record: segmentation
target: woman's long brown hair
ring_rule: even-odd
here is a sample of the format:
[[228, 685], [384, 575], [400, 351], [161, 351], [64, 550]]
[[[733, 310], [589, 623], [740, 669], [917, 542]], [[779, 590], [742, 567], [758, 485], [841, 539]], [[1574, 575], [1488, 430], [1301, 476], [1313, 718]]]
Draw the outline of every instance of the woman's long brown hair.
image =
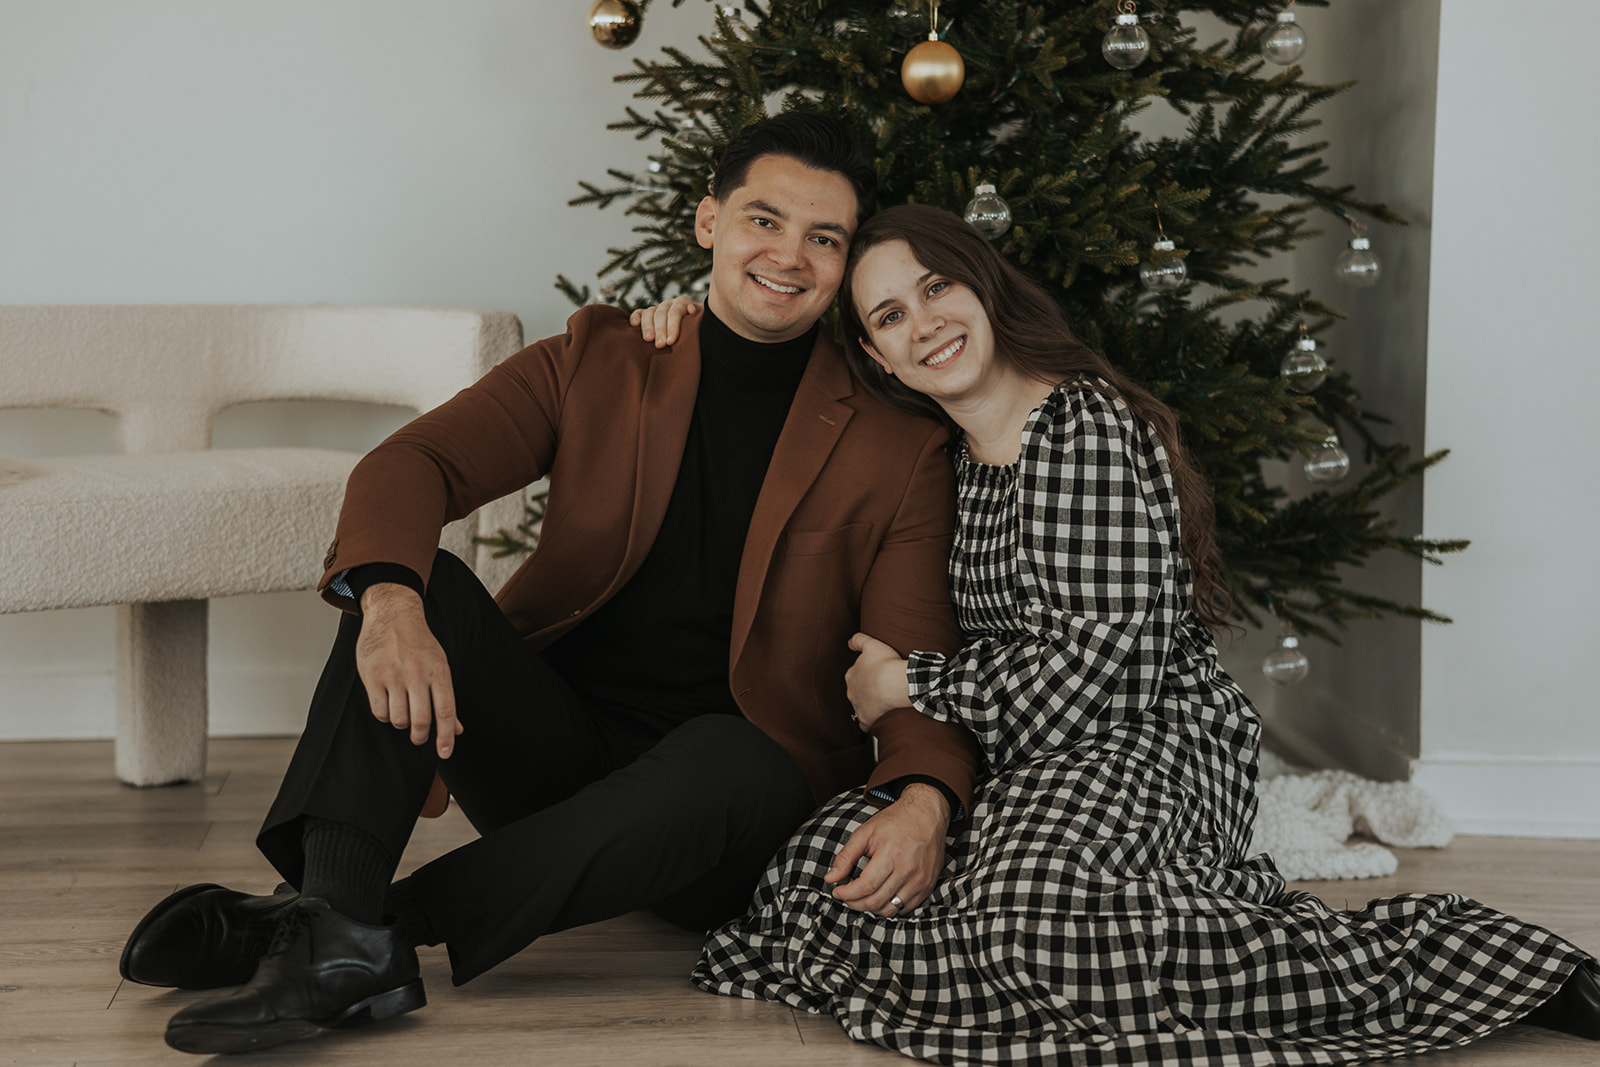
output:
[[1111, 367], [1107, 360], [1075, 337], [1058, 305], [1045, 291], [1010, 265], [975, 228], [951, 213], [924, 205], [903, 205], [884, 210], [867, 220], [853, 237], [842, 284], [840, 306], [846, 336], [845, 353], [857, 377], [871, 393], [895, 407], [953, 424], [936, 402], [884, 373], [860, 345], [868, 333], [856, 310], [852, 292], [853, 276], [866, 250], [895, 240], [906, 241], [919, 265], [975, 291], [988, 316], [999, 354], [1032, 379], [1050, 383], [1079, 378], [1103, 380], [1153, 427], [1166, 453], [1179, 503], [1181, 548], [1190, 566], [1193, 585], [1192, 610], [1207, 627], [1218, 632], [1230, 626], [1231, 595], [1223, 583], [1214, 529], [1214, 508], [1205, 480], [1189, 461], [1174, 412], [1151, 393]]

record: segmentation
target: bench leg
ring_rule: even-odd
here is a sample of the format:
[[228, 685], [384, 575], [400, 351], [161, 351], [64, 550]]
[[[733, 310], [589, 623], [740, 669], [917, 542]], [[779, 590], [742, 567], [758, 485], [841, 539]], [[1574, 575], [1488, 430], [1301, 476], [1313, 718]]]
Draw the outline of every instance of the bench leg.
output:
[[117, 607], [117, 706], [116, 773], [120, 779], [135, 786], [152, 786], [200, 779], [204, 775], [208, 717], [207, 670], [207, 601], [201, 600], [125, 605]]

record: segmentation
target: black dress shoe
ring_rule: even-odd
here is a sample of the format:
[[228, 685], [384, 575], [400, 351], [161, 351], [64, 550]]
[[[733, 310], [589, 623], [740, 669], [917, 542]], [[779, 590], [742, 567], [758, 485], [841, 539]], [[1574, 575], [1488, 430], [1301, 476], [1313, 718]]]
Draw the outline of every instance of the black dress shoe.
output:
[[173, 1016], [166, 1030], [166, 1042], [175, 1049], [195, 1053], [239, 1052], [264, 1048], [333, 1028], [390, 1018], [426, 1005], [415, 949], [399, 935], [398, 926], [368, 926], [339, 914], [324, 900], [302, 897], [286, 912], [253, 977], [239, 989], [187, 1007]]
[[250, 978], [281, 917], [297, 897], [292, 887], [282, 883], [272, 896], [249, 895], [211, 884], [198, 884], [178, 890], [153, 907], [135, 927], [122, 953], [118, 969], [124, 979], [144, 984], [189, 989], [209, 989], [243, 984]]
[[1594, 1040], [1600, 1040], [1600, 967], [1591, 959], [1580, 964], [1556, 994], [1522, 1020], [1527, 1023]]

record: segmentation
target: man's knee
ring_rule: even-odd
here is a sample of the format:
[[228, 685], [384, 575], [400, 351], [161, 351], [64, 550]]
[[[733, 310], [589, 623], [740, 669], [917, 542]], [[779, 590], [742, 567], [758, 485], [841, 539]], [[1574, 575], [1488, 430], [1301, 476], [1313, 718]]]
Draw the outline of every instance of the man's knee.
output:
[[712, 714], [691, 719], [668, 735], [673, 747], [690, 754], [685, 766], [707, 787], [717, 783], [725, 793], [747, 799], [750, 803], [781, 808], [797, 824], [814, 808], [814, 800], [804, 774], [792, 756], [761, 729], [738, 715]]
[[482, 583], [468, 565], [461, 559], [447, 550], [440, 548], [436, 552], [426, 583], [429, 598], [475, 587], [482, 588]]

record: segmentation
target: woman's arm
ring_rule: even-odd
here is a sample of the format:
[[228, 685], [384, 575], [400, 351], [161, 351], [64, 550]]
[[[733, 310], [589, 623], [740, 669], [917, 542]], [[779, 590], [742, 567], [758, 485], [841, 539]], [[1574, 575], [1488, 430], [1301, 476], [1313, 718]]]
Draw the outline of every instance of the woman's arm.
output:
[[981, 639], [952, 656], [913, 652], [907, 671], [913, 705], [933, 718], [963, 723], [977, 736], [993, 769], [1009, 767], [1041, 753], [1068, 747], [1151, 706], [1158, 694], [1180, 605], [1173, 603], [1178, 546], [1175, 496], [1153, 436], [1124, 405], [1093, 392], [1073, 390], [1046, 402], [1058, 405], [1047, 430], [1025, 440], [1018, 476], [1020, 591], [1024, 599], [1024, 635], [1013, 640]]
[[891, 709], [911, 706], [907, 675], [907, 662], [891, 646], [864, 633], [857, 633], [848, 641], [848, 647], [859, 654], [855, 662], [846, 672], [845, 679], [848, 698], [853, 708], [855, 721], [863, 731], [869, 731], [882, 715]]

